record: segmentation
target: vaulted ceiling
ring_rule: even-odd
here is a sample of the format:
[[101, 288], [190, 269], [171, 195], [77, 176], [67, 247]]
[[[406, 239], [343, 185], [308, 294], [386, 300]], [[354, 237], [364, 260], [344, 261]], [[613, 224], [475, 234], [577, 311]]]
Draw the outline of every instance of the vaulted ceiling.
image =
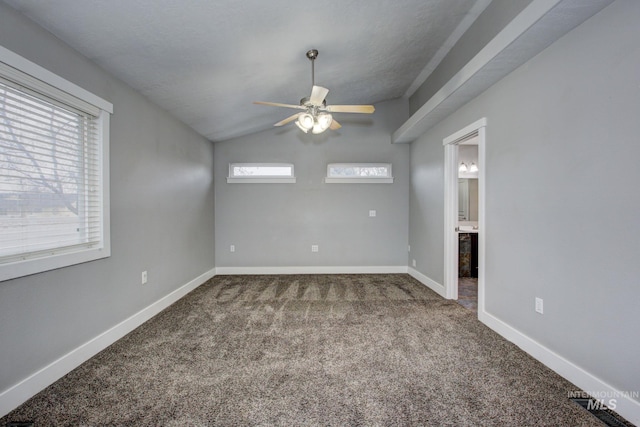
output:
[[290, 110], [254, 105], [255, 100], [297, 104], [302, 97], [309, 95], [311, 86], [311, 64], [304, 54], [313, 47], [320, 51], [315, 67], [315, 82], [330, 89], [329, 104], [373, 104], [407, 95], [426, 77], [422, 70], [443, 55], [452, 40], [451, 35], [467, 28], [490, 1], [483, 0], [326, 0], [319, 2], [305, 2], [297, 0], [134, 0], [91, 1], [87, 0], [3, 0], [108, 71], [134, 88], [212, 141], [224, 140], [269, 128], [276, 122], [291, 114]]
[[267, 129], [293, 113], [287, 109], [254, 105], [251, 101], [267, 101], [296, 104], [311, 92], [311, 63], [304, 54], [313, 47], [320, 52], [315, 64], [315, 83], [330, 89], [327, 104], [373, 104], [401, 97], [407, 98], [412, 115], [392, 136], [392, 142], [411, 142], [429, 127], [460, 107], [614, 0], [324, 0], [320, 2], [304, 2], [297, 0], [57, 0], [0, 0], [19, 11], [109, 72], [140, 92], [211, 141], [222, 141]]

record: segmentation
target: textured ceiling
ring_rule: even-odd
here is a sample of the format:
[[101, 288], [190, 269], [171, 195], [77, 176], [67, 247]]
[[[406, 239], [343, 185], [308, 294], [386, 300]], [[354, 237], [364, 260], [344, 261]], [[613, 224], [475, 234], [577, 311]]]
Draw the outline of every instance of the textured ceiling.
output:
[[265, 129], [293, 113], [285, 109], [253, 105], [254, 100], [296, 103], [311, 92], [311, 63], [305, 56], [307, 49], [316, 48], [320, 53], [315, 65], [316, 83], [330, 89], [328, 104], [373, 104], [402, 96], [466, 16], [486, 0], [328, 0], [313, 2], [294, 0], [217, 0], [108, 0], [2, 0], [39, 24], [105, 69], [145, 95], [210, 140], [220, 141]]

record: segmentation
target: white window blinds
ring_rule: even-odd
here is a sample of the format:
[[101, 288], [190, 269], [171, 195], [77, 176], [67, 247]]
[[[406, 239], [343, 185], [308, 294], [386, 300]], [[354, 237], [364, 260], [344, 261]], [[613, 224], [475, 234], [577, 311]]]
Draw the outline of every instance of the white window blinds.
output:
[[101, 245], [102, 235], [102, 207], [99, 139], [97, 135], [99, 109], [86, 107], [87, 103], [66, 96], [62, 99], [56, 99], [49, 94], [5, 78], [0, 78], [0, 264], [76, 251]]

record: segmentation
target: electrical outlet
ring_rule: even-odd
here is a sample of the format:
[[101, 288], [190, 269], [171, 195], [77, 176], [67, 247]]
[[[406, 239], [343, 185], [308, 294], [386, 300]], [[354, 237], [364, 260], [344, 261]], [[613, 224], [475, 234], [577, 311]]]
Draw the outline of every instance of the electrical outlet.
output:
[[147, 273], [147, 271], [143, 271], [141, 274], [141, 284], [146, 284], [148, 280]]
[[412, 261], [412, 266], [415, 267], [416, 267], [416, 261], [414, 258]]
[[314, 252], [318, 252], [319, 250], [319, 249], [318, 245], [312, 245], [311, 247], [311, 251]]
[[376, 217], [377, 212], [375, 211], [377, 210], [369, 210], [369, 217]]
[[543, 299], [536, 297], [535, 300], [535, 311], [540, 314], [543, 314]]
[[230, 245], [230, 252], [233, 252], [231, 253], [235, 252], [235, 245]]
[[409, 244], [408, 246], [408, 252], [412, 251], [411, 250], [411, 246]]

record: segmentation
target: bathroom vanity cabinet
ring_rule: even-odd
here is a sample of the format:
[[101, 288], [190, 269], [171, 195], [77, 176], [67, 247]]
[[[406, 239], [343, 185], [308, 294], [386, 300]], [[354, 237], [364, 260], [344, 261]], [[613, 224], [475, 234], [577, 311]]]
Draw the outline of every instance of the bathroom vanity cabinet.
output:
[[459, 277], [471, 277], [478, 278], [478, 236], [477, 232], [473, 233], [469, 233], [459, 232], [459, 271], [458, 273]]

